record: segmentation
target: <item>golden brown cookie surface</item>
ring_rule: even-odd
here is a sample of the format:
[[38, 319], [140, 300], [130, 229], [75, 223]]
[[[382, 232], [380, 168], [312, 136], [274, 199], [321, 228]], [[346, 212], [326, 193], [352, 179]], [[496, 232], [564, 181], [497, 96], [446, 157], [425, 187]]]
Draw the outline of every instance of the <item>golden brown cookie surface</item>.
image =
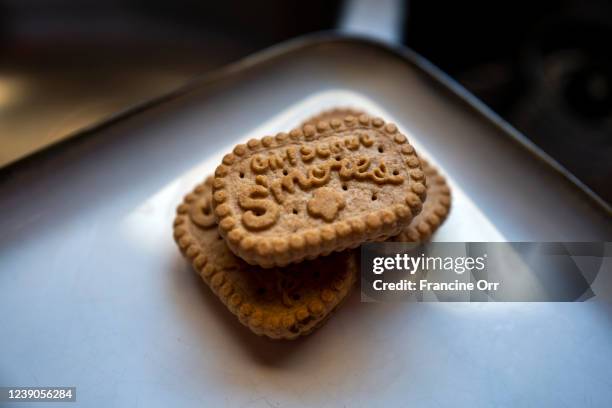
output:
[[209, 178], [186, 197], [178, 208], [174, 224], [174, 237], [183, 254], [190, 259], [195, 269], [211, 289], [239, 320], [257, 334], [276, 339], [291, 339], [309, 333], [321, 324], [349, 293], [357, 278], [358, 269], [354, 251], [347, 251], [284, 268], [265, 269], [248, 264], [233, 254], [218, 234], [210, 203], [212, 178]]
[[[445, 179], [435, 167], [422, 158], [420, 158], [422, 166], [426, 179], [427, 196], [421, 212], [396, 236], [389, 239], [398, 242], [421, 242], [429, 240], [433, 234], [441, 225], [446, 219], [449, 213], [451, 204], [451, 191]], [[347, 115], [351, 115], [355, 116], [362, 115], [364, 111], [352, 108], [336, 108], [324, 111], [304, 121], [302, 125], [311, 124], [316, 124], [323, 120], [341, 119]]]
[[282, 266], [357, 246], [363, 242], [384, 239], [398, 234], [420, 211], [426, 194], [425, 177], [415, 151], [394, 124], [386, 123], [381, 119], [363, 115], [318, 122], [316, 126], [309, 125], [259, 140], [253, 139], [246, 144], [236, 146], [231, 154], [225, 156], [221, 165], [216, 169], [213, 187], [213, 206], [219, 225], [219, 231], [232, 251], [250, 263], [265, 267]]

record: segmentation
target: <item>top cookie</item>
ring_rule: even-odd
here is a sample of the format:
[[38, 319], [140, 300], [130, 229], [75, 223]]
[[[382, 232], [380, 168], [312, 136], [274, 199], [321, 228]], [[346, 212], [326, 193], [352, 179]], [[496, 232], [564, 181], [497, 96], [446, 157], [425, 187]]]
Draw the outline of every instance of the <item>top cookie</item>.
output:
[[426, 194], [425, 177], [414, 149], [393, 123], [385, 123], [382, 119], [361, 115], [319, 122], [316, 126], [310, 125], [258, 140], [252, 139], [245, 145], [237, 145], [216, 170], [213, 185], [213, 205], [219, 225], [219, 233], [225, 238], [229, 248], [247, 262], [265, 267], [282, 266], [356, 246], [366, 241], [383, 239], [398, 234], [420, 211]]

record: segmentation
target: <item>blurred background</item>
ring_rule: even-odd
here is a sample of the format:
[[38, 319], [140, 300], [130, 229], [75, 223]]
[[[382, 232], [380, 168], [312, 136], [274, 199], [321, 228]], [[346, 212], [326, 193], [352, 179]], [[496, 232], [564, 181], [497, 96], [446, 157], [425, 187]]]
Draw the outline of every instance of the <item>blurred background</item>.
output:
[[0, 0], [0, 167], [131, 106], [176, 89], [191, 78], [298, 35], [324, 30], [366, 34], [390, 42], [409, 46], [441, 68], [578, 177], [610, 204], [612, 200], [612, 3], [604, 0], [460, 2], [413, 0], [329, 0], [252, 2], [233, 0], [218, 1], [68, 0]]

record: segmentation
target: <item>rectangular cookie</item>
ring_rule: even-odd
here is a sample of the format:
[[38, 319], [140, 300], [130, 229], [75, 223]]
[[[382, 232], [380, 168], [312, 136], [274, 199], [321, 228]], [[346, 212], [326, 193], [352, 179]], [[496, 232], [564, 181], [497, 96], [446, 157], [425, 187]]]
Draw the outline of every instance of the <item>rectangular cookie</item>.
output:
[[381, 240], [399, 234], [421, 210], [426, 194], [425, 177], [414, 149], [394, 124], [364, 115], [358, 117], [350, 116], [301, 127], [291, 131], [237, 145], [216, 170], [213, 185], [213, 209], [219, 225], [219, 232], [231, 250], [248, 263], [265, 267], [282, 266], [357, 246], [366, 241]]

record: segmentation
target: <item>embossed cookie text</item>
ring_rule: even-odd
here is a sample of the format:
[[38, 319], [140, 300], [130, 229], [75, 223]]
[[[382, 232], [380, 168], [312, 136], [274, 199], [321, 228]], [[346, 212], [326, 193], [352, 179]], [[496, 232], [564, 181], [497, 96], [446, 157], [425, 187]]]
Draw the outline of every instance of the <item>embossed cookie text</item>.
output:
[[[255, 177], [255, 184], [241, 187], [238, 204], [244, 212], [241, 218], [242, 224], [250, 230], [259, 230], [268, 228], [276, 223], [280, 215], [280, 205], [286, 201], [288, 195], [294, 194], [298, 188], [303, 191], [317, 190], [327, 185], [335, 172], [343, 183], [352, 180], [373, 182], [378, 185], [392, 184], [397, 185], [404, 183], [405, 178], [398, 169], [390, 169], [381, 156], [375, 164], [369, 156], [359, 153], [359, 149], [376, 148], [373, 140], [366, 132], [356, 135], [334, 138], [310, 144], [290, 145], [272, 151], [257, 153], [248, 159], [248, 168]], [[308, 202], [309, 215], [332, 223], [344, 206], [341, 192], [335, 192], [333, 200], [325, 205], [326, 211], [316, 211], [320, 206], [321, 196], [315, 193]]]

